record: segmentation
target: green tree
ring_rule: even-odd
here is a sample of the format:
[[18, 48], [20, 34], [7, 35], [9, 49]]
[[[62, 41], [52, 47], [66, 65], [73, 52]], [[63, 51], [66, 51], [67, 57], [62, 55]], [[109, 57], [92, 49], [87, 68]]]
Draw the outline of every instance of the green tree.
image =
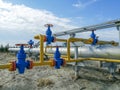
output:
[[0, 47], [0, 52], [4, 52], [4, 48], [2, 44]]
[[4, 48], [4, 52], [8, 52], [9, 46], [9, 44], [7, 44]]

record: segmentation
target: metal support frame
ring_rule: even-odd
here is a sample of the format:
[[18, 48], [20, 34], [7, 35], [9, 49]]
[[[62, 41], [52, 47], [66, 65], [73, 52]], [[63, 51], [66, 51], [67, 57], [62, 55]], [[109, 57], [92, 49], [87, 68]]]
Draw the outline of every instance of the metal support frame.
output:
[[117, 27], [117, 28], [119, 32], [119, 47], [120, 45], [120, 25], [118, 26]]
[[118, 26], [119, 30], [119, 47], [120, 45], [120, 26]]
[[[78, 62], [75, 62], [75, 77], [78, 78], [79, 74]], [[74, 58], [77, 59], [78, 59], [78, 48], [79, 47], [75, 46], [75, 51]]]
[[104, 63], [102, 63], [102, 67], [107, 67], [110, 74], [109, 79], [115, 78], [115, 73], [117, 69], [117, 63], [109, 62], [111, 63], [106, 62]]
[[[78, 46], [73, 42], [72, 42], [75, 47], [74, 48], [74, 58], [75, 60], [78, 59]], [[79, 75], [78, 62], [75, 62], [74, 68], [75, 66], [74, 70], [75, 68], [75, 75], [76, 79], [77, 79]], [[75, 38], [76, 34], [74, 33], [72, 34], [70, 34], [70, 38]], [[71, 43], [67, 43], [69, 44]], [[70, 46], [71, 45], [69, 45], [69, 46]]]
[[54, 36], [58, 36], [69, 35], [75, 33], [79, 33], [89, 31], [95, 30], [99, 30], [109, 28], [116, 27], [116, 23], [120, 22], [120, 19], [116, 19], [118, 20], [114, 20], [106, 22], [100, 24], [89, 26], [78, 28], [66, 31], [60, 32], [53, 34]]

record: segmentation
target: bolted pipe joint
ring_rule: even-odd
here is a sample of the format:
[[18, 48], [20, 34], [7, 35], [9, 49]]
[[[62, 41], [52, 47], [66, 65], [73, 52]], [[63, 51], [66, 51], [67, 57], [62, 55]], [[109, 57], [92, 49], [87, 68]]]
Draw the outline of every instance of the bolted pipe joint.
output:
[[15, 71], [16, 69], [16, 61], [10, 61], [9, 63], [12, 65], [9, 67], [9, 71]]
[[52, 24], [47, 24], [44, 26], [48, 27], [47, 32], [46, 30], [46, 35], [44, 41], [46, 41], [46, 45], [48, 45], [55, 41], [55, 37], [52, 36], [52, 32], [50, 28], [50, 27], [54, 27], [53, 26]]
[[92, 41], [92, 45], [96, 45], [98, 41], [98, 38], [94, 32], [94, 30], [93, 30], [90, 36], [92, 40], [90, 41]]
[[19, 73], [22, 74], [25, 72], [25, 68], [30, 69], [32, 69], [33, 65], [33, 62], [28, 60], [26, 62], [25, 58], [26, 60], [26, 54], [24, 50], [24, 46], [22, 44], [19, 51], [18, 50], [17, 59], [19, 60], [11, 62], [11, 66], [9, 70], [11, 71], [15, 71], [17, 67]]
[[34, 43], [34, 41], [30, 40], [29, 39], [28, 43], [30, 46], [30, 48], [32, 48]]
[[65, 59], [64, 61], [61, 57], [60, 59], [61, 55], [61, 52], [60, 54], [59, 49], [57, 46], [56, 51], [54, 55], [55, 67], [56, 69], [60, 69], [60, 67], [65, 65]]

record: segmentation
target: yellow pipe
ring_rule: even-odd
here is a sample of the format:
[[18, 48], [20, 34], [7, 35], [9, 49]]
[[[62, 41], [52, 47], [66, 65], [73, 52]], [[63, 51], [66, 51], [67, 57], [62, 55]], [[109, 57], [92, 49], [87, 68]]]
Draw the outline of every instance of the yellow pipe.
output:
[[10, 63], [6, 64], [2, 64], [0, 65], [0, 69], [9, 69], [11, 65]]
[[75, 59], [71, 59], [68, 61], [68, 59], [66, 58], [63, 59], [67, 61], [65, 62], [77, 62], [85, 61], [89, 60], [94, 61], [100, 61], [107, 62], [120, 63], [120, 60], [116, 59], [112, 59], [100, 58], [81, 58]]
[[[62, 58], [67, 58], [67, 56], [65, 55], [61, 55]], [[45, 55], [52, 56], [53, 58], [54, 54], [47, 54]]]
[[120, 60], [115, 59], [111, 59], [101, 58], [85, 58], [88, 60], [98, 61], [111, 62], [116, 63], [120, 63]]
[[80, 62], [84, 60], [85, 59], [71, 59], [68, 61], [67, 59], [63, 59], [66, 60], [66, 64], [68, 62]]
[[[90, 60], [93, 61], [102, 61], [107, 62], [120, 63], [120, 60], [114, 59], [98, 58], [81, 58], [68, 60], [68, 58], [64, 58], [64, 60], [67, 62], [65, 63], [70, 62], [78, 62]], [[33, 66], [39, 66], [50, 65], [51, 66], [53, 62], [51, 61], [46, 61], [41, 63], [39, 62], [33, 62]], [[0, 69], [6, 69], [10, 68], [11, 64], [9, 63], [7, 64], [2, 64], [0, 65]]]
[[46, 48], [56, 48], [58, 46], [46, 46]]
[[[106, 44], [110, 44], [114, 46], [117, 46], [118, 44], [118, 42], [110, 41], [98, 41], [97, 45], [98, 44], [102, 45]], [[92, 43], [92, 39], [91, 38], [89, 39], [78, 38], [76, 38], [75, 37], [76, 41], [80, 41], [86, 44], [91, 44]], [[67, 40], [65, 39], [60, 39], [56, 38], [56, 41], [63, 42], [67, 42]], [[34, 36], [35, 39], [39, 39], [39, 35], [35, 35], [37, 36]]]
[[77, 42], [82, 40], [79, 38], [69, 38], [67, 41], [67, 53], [68, 61], [70, 61], [70, 42]]
[[[80, 41], [86, 44], [91, 44], [92, 43], [92, 39], [91, 38], [89, 39], [77, 38], [70, 38], [71, 40], [71, 42], [76, 42]], [[114, 46], [117, 46], [118, 44], [118, 42], [110, 41], [98, 41], [98, 43], [96, 44], [100, 45], [98, 44], [102, 45], [106, 44], [110, 44]]]
[[70, 37], [67, 41], [67, 53], [68, 61], [70, 61]]
[[36, 39], [40, 39], [39, 35], [37, 35], [33, 37]]
[[63, 42], [67, 42], [67, 40], [65, 39], [60, 39], [56, 38], [56, 41]]
[[69, 38], [70, 40], [70, 42], [78, 42], [83, 40], [80, 38]]
[[43, 41], [44, 37], [43, 35], [39, 35], [40, 41], [40, 63], [41, 63], [45, 62], [42, 60], [44, 60], [43, 55], [44, 57], [44, 39]]
[[42, 66], [47, 65], [51, 65], [53, 63], [50, 61], [46, 61], [43, 63], [37, 62], [33, 62], [33, 66]]

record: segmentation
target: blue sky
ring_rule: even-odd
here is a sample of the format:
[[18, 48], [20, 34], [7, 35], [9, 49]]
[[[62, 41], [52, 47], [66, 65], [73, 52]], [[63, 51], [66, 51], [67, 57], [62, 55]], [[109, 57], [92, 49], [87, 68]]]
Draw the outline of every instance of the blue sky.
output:
[[[1, 43], [11, 43], [9, 44], [26, 42], [30, 39], [33, 39], [34, 35], [37, 34], [45, 32], [46, 28], [44, 26], [45, 23], [50, 23], [54, 24], [53, 31], [53, 33], [61, 31], [63, 31], [75, 28], [89, 25], [98, 24], [103, 22], [120, 18], [120, 14], [119, 10], [120, 8], [120, 0], [58, 0], [60, 1], [56, 0], [0, 0], [0, 39]], [[115, 27], [111, 29], [107, 30], [96, 31], [101, 40], [113, 40], [118, 41], [118, 32]], [[80, 34], [77, 37], [89, 38], [89, 34], [92, 32], [88, 32]]]

